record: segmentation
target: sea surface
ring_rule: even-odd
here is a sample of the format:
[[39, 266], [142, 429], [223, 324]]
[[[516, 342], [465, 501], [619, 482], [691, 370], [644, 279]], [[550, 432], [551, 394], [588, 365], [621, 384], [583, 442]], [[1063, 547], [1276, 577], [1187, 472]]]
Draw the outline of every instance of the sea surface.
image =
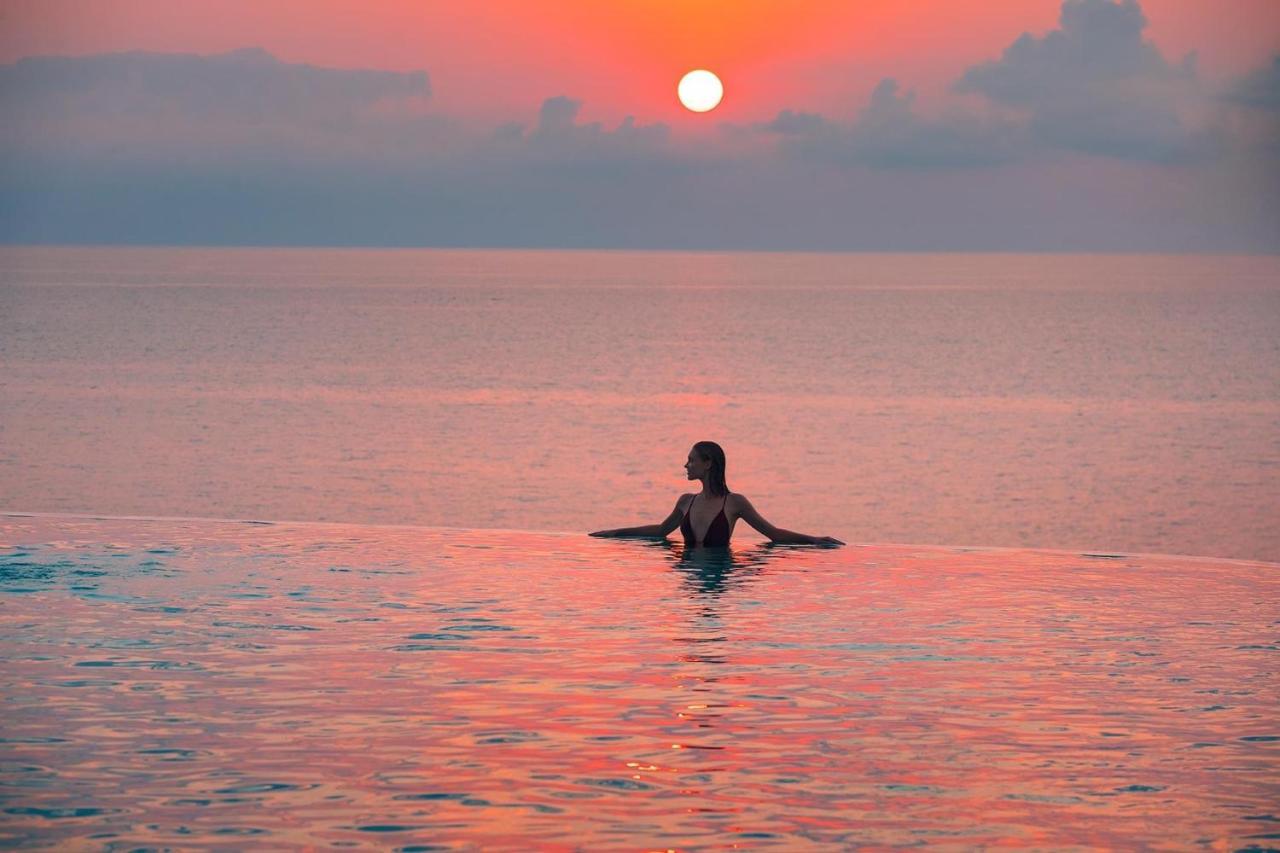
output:
[[1146, 555], [881, 545], [829, 549], [738, 544], [730, 551], [536, 532], [0, 515], [0, 843], [54, 849], [732, 850], [940, 848], [1262, 850], [1280, 842], [1280, 707], [1275, 604], [1280, 598], [1280, 567], [1273, 563]]
[[0, 247], [0, 509], [578, 531], [660, 521], [688, 487], [681, 466], [693, 441], [716, 439], [729, 453], [728, 482], [777, 525], [851, 541], [1112, 550], [1280, 560], [1280, 258], [1213, 256], [949, 255]]

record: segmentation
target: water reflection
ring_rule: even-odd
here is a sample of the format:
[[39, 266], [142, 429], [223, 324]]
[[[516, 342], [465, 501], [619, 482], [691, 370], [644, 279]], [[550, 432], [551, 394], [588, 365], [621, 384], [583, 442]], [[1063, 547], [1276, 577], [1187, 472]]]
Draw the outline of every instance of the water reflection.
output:
[[[1272, 835], [1274, 792], [1260, 781], [1275, 769], [1274, 662], [1275, 565], [1150, 556], [1100, 560], [1070, 554], [890, 546], [829, 550], [752, 544], [721, 550], [514, 532], [170, 522], [10, 519], [0, 530], [0, 666], [4, 673], [0, 768], [0, 831], [17, 845], [80, 849], [93, 839], [121, 849], [224, 846], [252, 833], [257, 847], [384, 846], [492, 849], [905, 847], [936, 839], [961, 847], [1245, 849]], [[142, 821], [138, 804], [159, 804]]]
[[681, 589], [696, 598], [715, 600], [730, 590], [743, 587], [762, 574], [766, 564], [785, 554], [786, 550], [768, 543], [745, 548], [725, 547], [691, 547], [667, 540], [646, 542], [647, 546], [663, 553], [663, 557], [681, 577]]

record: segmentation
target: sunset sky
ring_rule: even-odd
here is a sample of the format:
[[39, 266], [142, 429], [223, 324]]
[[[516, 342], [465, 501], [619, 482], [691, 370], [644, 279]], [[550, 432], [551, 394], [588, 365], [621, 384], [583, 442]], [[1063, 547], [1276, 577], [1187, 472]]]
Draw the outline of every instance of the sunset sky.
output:
[[[1270, 0], [956, 0], [625, 0], [348, 2], [344, 0], [102, 0], [9, 0], [0, 10], [0, 102], [8, 119], [0, 133], [0, 242], [80, 242], [962, 250], [1280, 251], [1280, 4]], [[716, 72], [726, 84], [723, 104], [705, 115], [686, 111], [674, 97], [679, 76], [698, 66]]]

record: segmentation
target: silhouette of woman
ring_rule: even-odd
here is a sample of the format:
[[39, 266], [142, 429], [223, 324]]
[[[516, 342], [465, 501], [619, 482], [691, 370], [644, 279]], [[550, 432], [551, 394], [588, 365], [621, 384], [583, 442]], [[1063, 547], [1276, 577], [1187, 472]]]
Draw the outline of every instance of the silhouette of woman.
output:
[[679, 526], [687, 546], [723, 547], [728, 545], [733, 528], [739, 518], [777, 544], [796, 544], [843, 545], [843, 541], [827, 536], [812, 536], [776, 527], [762, 517], [745, 496], [729, 492], [725, 480], [725, 453], [719, 445], [708, 440], [694, 444], [685, 465], [687, 480], [701, 480], [702, 488], [699, 493], [681, 495], [669, 516], [660, 524], [595, 531], [589, 534], [596, 537], [665, 537]]

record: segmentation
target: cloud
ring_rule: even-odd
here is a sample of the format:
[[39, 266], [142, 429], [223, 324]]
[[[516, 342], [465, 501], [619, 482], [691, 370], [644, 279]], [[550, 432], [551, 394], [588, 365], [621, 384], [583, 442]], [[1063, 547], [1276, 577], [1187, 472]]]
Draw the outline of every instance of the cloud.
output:
[[1025, 32], [1005, 50], [1001, 59], [977, 65], [966, 71], [957, 85], [959, 91], [977, 91], [996, 101], [1027, 108], [1040, 107], [1048, 95], [1074, 95], [1082, 89], [1094, 93], [1095, 86], [1149, 76], [1164, 77], [1172, 71], [1155, 47], [1140, 37], [1147, 22], [1136, 0], [1115, 3], [1110, 0], [1065, 0], [1060, 13], [1060, 28], [1038, 39]]
[[[500, 128], [469, 123], [435, 106], [427, 73], [329, 69], [285, 63], [255, 48], [216, 56], [144, 54], [27, 59], [0, 70], [0, 242], [91, 242], [274, 245], [419, 245], [818, 249], [1198, 249], [1275, 251], [1275, 195], [1250, 162], [1205, 161], [1179, 171], [1150, 169], [1146, 157], [1036, 157], [1063, 144], [1032, 133], [1033, 119], [1046, 110], [1044, 88], [956, 100], [953, 111], [931, 116], [894, 79], [883, 80], [857, 112], [841, 117], [787, 109], [759, 124], [741, 125], [723, 139], [672, 139], [669, 127], [630, 118], [611, 126], [584, 119], [583, 102], [561, 93]], [[1181, 93], [1187, 75], [1148, 54], [1133, 78]], [[1249, 107], [1230, 108], [1263, 124], [1272, 114]]]
[[1177, 65], [1170, 64], [1152, 43], [1142, 38], [1147, 22], [1137, 0], [1064, 0], [1058, 28], [1038, 38], [1025, 33], [1012, 43], [999, 59], [970, 67], [952, 87], [959, 93], [976, 93], [1028, 117], [1030, 135], [1042, 145], [1130, 160], [1164, 162], [1194, 159], [1211, 153], [1214, 143], [1211, 133], [1190, 128], [1179, 113], [1199, 99], [1194, 53]]
[[1008, 122], [977, 116], [955, 115], [934, 119], [921, 116], [914, 108], [915, 92], [901, 92], [895, 79], [885, 78], [872, 92], [868, 103], [850, 123], [842, 124], [818, 114], [783, 110], [771, 121], [755, 125], [756, 131], [780, 135], [784, 149], [796, 155], [879, 169], [942, 169], [988, 167], [1010, 162], [1017, 156], [1019, 130]]
[[528, 133], [519, 125], [506, 127], [500, 138], [521, 142], [534, 151], [554, 156], [575, 155], [610, 159], [654, 155], [662, 156], [668, 153], [663, 150], [669, 138], [669, 126], [660, 123], [645, 125], [637, 124], [633, 116], [628, 116], [612, 131], [605, 130], [600, 122], [578, 123], [578, 116], [583, 103], [579, 100], [564, 95], [547, 98], [541, 106], [536, 124]]
[[973, 116], [954, 116], [936, 120], [919, 117], [914, 108], [914, 92], [899, 93], [897, 82], [886, 78], [873, 90], [870, 101], [854, 122], [850, 136], [855, 156], [871, 165], [886, 168], [938, 168], [992, 166], [1008, 162], [1016, 156], [1018, 131], [1009, 124]]
[[668, 127], [660, 124], [642, 125], [629, 117], [612, 130], [578, 120], [582, 102], [563, 96], [547, 98], [532, 128], [511, 122], [492, 132], [466, 126], [433, 108], [430, 77], [426, 71], [396, 72], [361, 69], [335, 69], [282, 62], [258, 47], [218, 55], [168, 54], [139, 52], [77, 57], [34, 57], [0, 68], [0, 101], [8, 120], [0, 129], [0, 156], [10, 161], [79, 163], [88, 167], [162, 162], [174, 167], [277, 167], [288, 171], [311, 168], [363, 168], [375, 173], [471, 173], [495, 169], [581, 168], [589, 171], [609, 162], [622, 168], [632, 161], [650, 164], [667, 156]]
[[536, 130], [539, 135], [548, 136], [562, 136], [584, 131], [590, 132], [599, 130], [599, 124], [584, 128], [576, 125], [576, 118], [581, 106], [581, 102], [566, 96], [556, 96], [545, 100], [540, 109]]
[[0, 131], [0, 153], [46, 159], [54, 156], [96, 162], [156, 157], [175, 163], [207, 160], [340, 158], [360, 149], [381, 157], [407, 146], [437, 143], [448, 122], [430, 112], [431, 82], [426, 71], [399, 72], [361, 69], [334, 69], [282, 62], [257, 47], [212, 56], [139, 52], [73, 57], [31, 57], [0, 67], [0, 101], [7, 119]]
[[[1209, 102], [1197, 78], [1194, 54], [1173, 65], [1142, 35], [1148, 22], [1136, 0], [1063, 0], [1058, 28], [1038, 37], [1024, 32], [997, 59], [970, 67], [952, 86], [953, 93], [979, 96], [986, 104], [970, 102], [942, 117], [927, 117], [916, 111], [914, 93], [901, 90], [894, 79], [883, 79], [853, 122], [841, 123], [820, 114], [783, 110], [773, 120], [753, 126], [756, 131], [777, 135], [784, 151], [880, 169], [956, 169], [998, 166], [1058, 149], [1123, 160], [1166, 163], [1202, 160], [1219, 151], [1224, 140], [1214, 129]], [[1274, 68], [1241, 82], [1235, 98], [1256, 105], [1273, 103], [1277, 91]]]
[[1224, 99], [1243, 105], [1271, 111], [1280, 111], [1280, 54], [1277, 54], [1270, 64], [1246, 75], [1227, 88], [1223, 95]]
[[7, 118], [0, 126], [0, 241], [56, 239], [65, 241], [414, 244], [544, 244], [565, 239], [605, 242], [601, 230], [634, 231], [647, 211], [638, 203], [689, 165], [668, 143], [668, 127], [627, 118], [613, 128], [580, 120], [581, 102], [565, 96], [547, 98], [531, 127], [511, 122], [495, 131], [462, 122], [433, 107], [428, 73], [333, 69], [284, 63], [256, 48], [214, 56], [139, 53], [26, 59], [0, 68], [0, 104]]
[[420, 105], [431, 98], [431, 81], [426, 71], [403, 72], [335, 69], [281, 62], [261, 48], [245, 48], [217, 56], [136, 52], [76, 57], [30, 57], [0, 68], [0, 96], [6, 109], [28, 117], [73, 112], [79, 116], [162, 116], [174, 121], [190, 119], [264, 123], [283, 120], [321, 124], [348, 121], [352, 116], [394, 103]]
[[771, 121], [756, 125], [756, 129], [763, 131], [781, 134], [785, 136], [814, 136], [834, 132], [835, 126], [820, 114], [795, 111], [784, 109]]

